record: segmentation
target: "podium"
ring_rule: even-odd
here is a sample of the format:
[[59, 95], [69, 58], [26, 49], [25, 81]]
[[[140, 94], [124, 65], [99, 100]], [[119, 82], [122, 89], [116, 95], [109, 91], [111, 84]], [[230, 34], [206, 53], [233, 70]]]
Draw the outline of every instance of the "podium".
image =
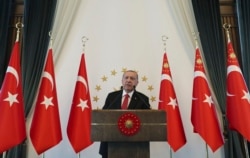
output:
[[167, 141], [166, 130], [166, 115], [165, 111], [161, 110], [93, 110], [92, 113], [91, 131], [91, 135], [92, 141], [99, 141], [108, 142], [108, 158], [150, 158], [150, 150], [149, 141]]

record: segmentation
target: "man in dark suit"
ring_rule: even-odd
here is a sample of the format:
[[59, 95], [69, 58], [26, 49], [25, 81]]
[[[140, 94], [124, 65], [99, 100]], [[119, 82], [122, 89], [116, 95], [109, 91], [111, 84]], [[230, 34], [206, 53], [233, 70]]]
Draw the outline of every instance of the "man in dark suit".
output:
[[[122, 104], [125, 99], [125, 98], [126, 93], [129, 97], [128, 98], [128, 106], [124, 109], [146, 109], [150, 109], [149, 98], [145, 95], [135, 90], [135, 88], [139, 82], [138, 80], [138, 76], [137, 72], [132, 70], [127, 70], [129, 71], [124, 72], [122, 79], [122, 86], [121, 90], [109, 93], [106, 99], [105, 104], [103, 107], [103, 109], [123, 109], [125, 108], [122, 108]], [[102, 155], [102, 158], [108, 158], [108, 143], [106, 142], [101, 142], [99, 153]]]

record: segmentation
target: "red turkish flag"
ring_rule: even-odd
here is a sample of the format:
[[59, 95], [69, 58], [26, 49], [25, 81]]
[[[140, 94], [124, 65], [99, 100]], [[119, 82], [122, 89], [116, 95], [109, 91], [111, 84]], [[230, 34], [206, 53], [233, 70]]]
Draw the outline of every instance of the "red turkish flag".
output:
[[92, 108], [89, 89], [88, 83], [88, 79], [86, 69], [85, 58], [83, 53], [82, 55], [78, 73], [72, 104], [67, 129], [67, 134], [71, 144], [75, 152], [77, 153], [89, 146], [93, 143], [91, 140], [91, 116]]
[[241, 135], [249, 141], [250, 141], [250, 98], [249, 91], [247, 87], [241, 70], [238, 63], [238, 60], [235, 53], [231, 42], [228, 38], [227, 51], [227, 92], [226, 105], [227, 103], [226, 111], [226, 115], [228, 119], [230, 129], [238, 131]]
[[1, 153], [21, 143], [26, 137], [25, 117], [24, 112], [24, 107], [22, 87], [22, 81], [21, 74], [19, 45], [20, 45], [18, 41], [16, 41], [14, 45], [10, 60], [1, 89], [0, 98], [0, 153]]
[[212, 150], [213, 152], [215, 151], [224, 144], [223, 138], [220, 129], [216, 113], [216, 111], [211, 94], [208, 84], [207, 78], [206, 76], [204, 67], [199, 48], [196, 48], [195, 65], [194, 70], [193, 91], [192, 109], [191, 116], [191, 121], [193, 125], [194, 132], [199, 134], [209, 146]]
[[34, 147], [37, 153], [40, 154], [44, 152], [54, 146], [58, 144], [62, 139], [60, 120], [59, 115], [58, 102], [56, 88], [53, 59], [52, 49], [49, 49], [47, 58], [44, 70], [42, 74], [41, 84], [40, 87], [34, 113], [30, 131], [30, 137]]
[[167, 134], [167, 140], [169, 144], [174, 151], [176, 151], [180, 148], [186, 143], [186, 139], [182, 122], [181, 118], [178, 104], [177, 100], [172, 81], [172, 78], [168, 61], [166, 53], [165, 52], [163, 58], [162, 71], [160, 89], [160, 93], [159, 100], [158, 109], [163, 110], [165, 110], [167, 114], [166, 116], [167, 124], [167, 131], [166, 136]]

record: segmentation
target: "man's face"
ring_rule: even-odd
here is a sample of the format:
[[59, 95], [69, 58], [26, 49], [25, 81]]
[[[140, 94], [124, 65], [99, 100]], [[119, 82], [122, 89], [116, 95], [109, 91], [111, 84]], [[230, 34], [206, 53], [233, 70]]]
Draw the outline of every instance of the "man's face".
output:
[[128, 71], [124, 73], [122, 80], [122, 84], [123, 88], [127, 93], [132, 91], [137, 86], [138, 82], [138, 77], [136, 72], [130, 71]]

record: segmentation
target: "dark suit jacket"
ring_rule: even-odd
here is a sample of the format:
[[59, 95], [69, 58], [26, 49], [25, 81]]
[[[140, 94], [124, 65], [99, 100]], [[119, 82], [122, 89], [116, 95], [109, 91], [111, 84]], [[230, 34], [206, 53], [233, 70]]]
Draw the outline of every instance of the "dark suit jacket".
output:
[[[134, 91], [134, 92], [128, 106], [128, 109], [150, 109], [149, 98], [145, 95], [137, 91]], [[123, 90], [118, 90], [120, 91], [117, 91], [109, 93], [106, 99], [105, 104], [103, 107], [103, 109], [121, 109], [122, 100], [122, 96]], [[108, 146], [107, 142], [101, 142], [99, 153], [101, 154], [103, 158], [107, 158]]]
[[[143, 94], [135, 90], [130, 101], [129, 106], [128, 104], [128, 109], [150, 109], [149, 98]], [[121, 109], [122, 96], [123, 90], [118, 90], [120, 91], [117, 91], [109, 93], [106, 99], [105, 104], [103, 107], [103, 109]]]

